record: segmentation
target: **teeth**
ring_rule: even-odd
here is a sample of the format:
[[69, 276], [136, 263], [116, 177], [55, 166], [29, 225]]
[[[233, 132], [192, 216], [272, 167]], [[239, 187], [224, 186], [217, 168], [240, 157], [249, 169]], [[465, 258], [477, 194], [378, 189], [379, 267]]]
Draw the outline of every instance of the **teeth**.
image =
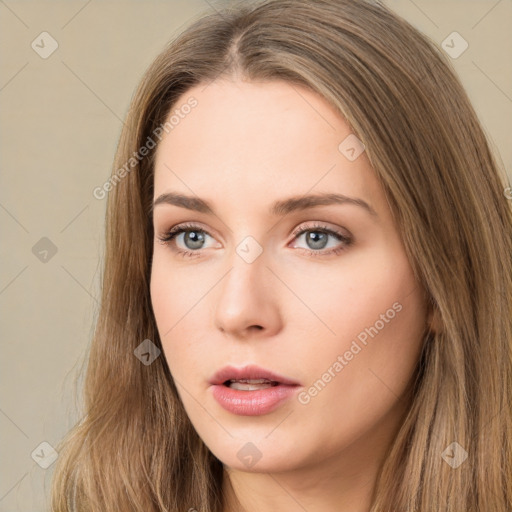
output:
[[271, 387], [272, 387], [272, 383], [268, 382], [264, 384], [250, 384], [239, 382], [233, 382], [230, 384], [230, 388], [233, 389], [245, 391], [252, 391], [264, 389]]
[[277, 385], [279, 383], [271, 381], [267, 379], [240, 379], [236, 380], [230, 380], [228, 384], [232, 389], [240, 390], [245, 391], [252, 391], [264, 389]]

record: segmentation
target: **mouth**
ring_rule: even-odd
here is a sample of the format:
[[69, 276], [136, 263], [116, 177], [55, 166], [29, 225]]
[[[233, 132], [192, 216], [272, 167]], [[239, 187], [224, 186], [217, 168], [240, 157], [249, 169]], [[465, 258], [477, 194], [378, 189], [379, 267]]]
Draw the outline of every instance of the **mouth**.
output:
[[256, 366], [252, 365], [241, 368], [226, 367], [216, 373], [209, 382], [214, 399], [226, 410], [236, 415], [251, 416], [268, 414], [276, 409], [295, 393], [301, 384], [286, 377]]
[[278, 374], [272, 371], [253, 365], [249, 365], [240, 368], [229, 366], [223, 368], [214, 375], [209, 382], [212, 385], [224, 385], [230, 387], [235, 385], [234, 389], [249, 390], [249, 386], [257, 386], [258, 389], [279, 385], [297, 386], [300, 384], [287, 377]]
[[268, 388], [279, 385], [279, 382], [266, 379], [231, 379], [223, 383], [223, 385], [232, 389], [243, 391], [254, 391]]

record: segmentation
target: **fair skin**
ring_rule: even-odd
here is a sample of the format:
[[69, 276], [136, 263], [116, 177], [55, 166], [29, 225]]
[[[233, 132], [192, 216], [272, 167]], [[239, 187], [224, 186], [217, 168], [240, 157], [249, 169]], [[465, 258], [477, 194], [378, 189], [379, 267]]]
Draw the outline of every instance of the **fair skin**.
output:
[[[224, 466], [225, 511], [330, 511], [365, 512], [369, 510], [377, 474], [407, 410], [406, 394], [420, 353], [428, 315], [423, 290], [414, 276], [383, 190], [377, 180], [365, 152], [351, 162], [337, 147], [352, 131], [345, 121], [323, 98], [307, 89], [279, 81], [262, 83], [221, 79], [189, 89], [176, 104], [183, 105], [192, 95], [199, 104], [161, 139], [155, 159], [154, 199], [172, 191], [208, 201], [214, 213], [196, 211], [163, 202], [153, 207], [155, 238], [151, 280], [152, 304], [165, 356], [185, 409], [199, 436]], [[270, 413], [253, 416], [237, 415], [222, 408], [212, 395], [209, 378], [225, 365], [240, 367], [253, 363], [299, 382], [295, 395]], [[320, 205], [275, 216], [269, 209], [275, 201], [321, 193], [340, 194], [365, 201], [375, 212], [353, 203]], [[263, 252], [249, 264], [235, 249], [248, 235], [254, 238]], [[185, 222], [198, 227], [187, 232], [164, 244], [158, 240], [171, 228]], [[249, 442], [257, 448], [260, 459], [251, 467], [236, 455]], [[325, 247], [318, 244], [319, 225], [353, 240], [349, 244], [328, 234]], [[373, 325], [373, 331], [356, 355], [350, 356], [350, 347]], [[319, 391], [310, 389], [321, 378], [325, 384]], [[191, 258], [177, 254], [178, 249], [196, 253]], [[295, 228], [310, 229], [305, 234], [293, 235]], [[203, 229], [203, 244], [196, 236]], [[241, 245], [255, 252], [255, 245]]]

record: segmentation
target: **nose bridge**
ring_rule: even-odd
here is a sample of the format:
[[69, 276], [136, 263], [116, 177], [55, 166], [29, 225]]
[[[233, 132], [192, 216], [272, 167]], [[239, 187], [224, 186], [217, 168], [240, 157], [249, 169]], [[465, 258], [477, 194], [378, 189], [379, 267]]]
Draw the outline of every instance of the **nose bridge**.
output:
[[229, 258], [228, 264], [230, 269], [224, 278], [221, 286], [215, 311], [217, 327], [224, 331], [239, 334], [254, 326], [271, 330], [275, 329], [279, 321], [279, 315], [277, 299], [271, 288], [272, 272], [267, 268], [268, 260], [261, 246], [251, 237], [246, 237], [233, 251]]

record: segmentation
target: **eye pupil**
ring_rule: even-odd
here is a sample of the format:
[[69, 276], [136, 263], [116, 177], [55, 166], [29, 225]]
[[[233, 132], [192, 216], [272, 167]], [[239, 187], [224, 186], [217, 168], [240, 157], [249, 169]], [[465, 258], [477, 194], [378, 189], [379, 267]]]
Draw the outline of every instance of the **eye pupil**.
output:
[[[307, 233], [306, 240], [307, 244], [313, 249], [321, 249], [325, 247], [327, 240], [328, 235], [325, 233], [317, 231], [311, 231]], [[310, 242], [314, 245], [311, 247]]]

